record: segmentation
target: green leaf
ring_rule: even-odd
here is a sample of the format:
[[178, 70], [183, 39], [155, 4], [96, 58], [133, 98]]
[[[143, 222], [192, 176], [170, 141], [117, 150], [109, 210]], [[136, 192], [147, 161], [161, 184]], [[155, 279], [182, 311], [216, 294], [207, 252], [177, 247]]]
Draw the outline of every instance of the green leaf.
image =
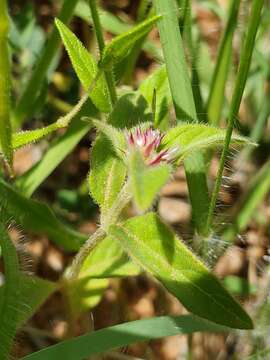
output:
[[119, 243], [107, 237], [99, 243], [84, 261], [77, 278], [66, 283], [65, 289], [69, 299], [70, 307], [74, 317], [76, 317], [83, 312], [96, 306], [102, 298], [104, 292], [108, 286], [109, 282], [108, 278], [113, 277], [121, 277], [137, 275], [139, 274], [140, 270], [134, 263], [129, 260]]
[[87, 334], [44, 349], [38, 352], [26, 356], [21, 360], [57, 360], [64, 358], [67, 360], [81, 360], [97, 354], [118, 348], [123, 347], [136, 342], [182, 334], [191, 334], [195, 332], [226, 332], [228, 329], [189, 315], [172, 317], [166, 316], [134, 321], [117, 325], [93, 332]]
[[[123, 21], [118, 17], [110, 12], [107, 11], [101, 8], [99, 8], [100, 19], [103, 30], [115, 35], [119, 35], [132, 29], [132, 25], [128, 23]], [[76, 8], [75, 13], [78, 17], [82, 18], [83, 20], [92, 25], [93, 21], [92, 22], [91, 13], [88, 4], [83, 2], [79, 2]], [[159, 61], [162, 61], [162, 54], [158, 45], [153, 41], [149, 39], [144, 44], [143, 49], [149, 53], [153, 57]]]
[[[161, 146], [162, 148], [179, 147], [177, 154], [177, 158], [181, 161], [181, 160], [195, 151], [221, 146], [223, 144], [226, 137], [226, 130], [205, 125], [201, 124], [187, 124], [185, 125], [180, 125], [176, 127], [169, 130], [163, 139]], [[232, 138], [232, 144], [245, 144], [250, 143], [248, 139], [240, 135], [234, 134]]]
[[[18, 312], [17, 323], [17, 328], [20, 328], [27, 320], [31, 318], [34, 314], [52, 293], [57, 289], [58, 285], [50, 281], [39, 278], [39, 277], [20, 274], [19, 283], [20, 281], [20, 290], [19, 294], [20, 302], [20, 311]], [[4, 295], [5, 291], [5, 284], [0, 287], [0, 298]]]
[[126, 167], [122, 160], [120, 160], [116, 153], [110, 140], [103, 135], [99, 135], [96, 140], [92, 149], [90, 168], [89, 183], [90, 193], [93, 198], [100, 206], [104, 215], [108, 211], [114, 202], [124, 183], [126, 176]]
[[130, 180], [135, 203], [139, 210], [144, 211], [148, 209], [152, 204], [162, 187], [165, 185], [169, 178], [171, 172], [171, 168], [168, 164], [164, 164], [153, 166], [147, 166], [144, 161], [139, 151], [133, 151], [130, 155], [128, 160]]
[[115, 152], [120, 159], [125, 157], [124, 156], [125, 152], [126, 144], [125, 138], [123, 132], [120, 131], [116, 128], [105, 122], [97, 120], [92, 120], [92, 122], [96, 128], [106, 136], [106, 137], [111, 143]]
[[232, 276], [226, 276], [223, 281], [223, 284], [227, 290], [236, 295], [239, 296], [245, 297], [256, 294], [257, 288], [255, 285], [249, 283], [246, 279], [231, 275]]
[[138, 92], [130, 92], [120, 97], [114, 108], [112, 112], [109, 116], [108, 123], [119, 129], [129, 129], [139, 124], [146, 122], [152, 122], [152, 115], [149, 109], [147, 102], [143, 96]]
[[143, 22], [136, 26], [131, 30], [125, 33], [114, 38], [105, 48], [102, 55], [101, 60], [99, 65], [101, 69], [105, 69], [109, 68], [110, 69], [115, 63], [119, 62], [125, 58], [133, 47], [137, 41], [144, 37], [152, 28], [155, 24], [162, 16], [155, 16]]
[[114, 241], [109, 237], [105, 237], [94, 249], [85, 260], [83, 264], [80, 272], [78, 277], [97, 278], [122, 277], [127, 276], [131, 276], [138, 275], [140, 271], [139, 267], [132, 262], [127, 256], [120, 245], [118, 241]]
[[77, 117], [71, 124], [65, 133], [65, 134], [58, 138], [55, 142], [50, 145], [50, 147], [46, 153], [38, 163], [34, 165], [31, 169], [21, 176], [16, 179], [16, 185], [25, 196], [30, 197], [44, 180], [51, 174], [54, 170], [63, 160], [74, 148], [78, 143], [86, 134], [90, 130], [90, 125], [85, 122], [81, 122]]
[[[94, 59], [76, 36], [58, 19], [55, 20], [58, 29], [75, 71], [86, 91], [88, 91], [90, 86], [94, 81], [98, 73], [98, 67]], [[89, 95], [91, 99], [100, 111], [107, 113], [111, 111], [111, 106], [109, 100], [108, 91], [105, 80], [103, 75], [101, 75], [94, 88]]]
[[154, 122], [156, 126], [160, 126], [165, 119], [168, 114], [168, 109], [172, 102], [172, 99], [170, 93], [169, 84], [167, 76], [166, 66], [164, 65], [159, 68], [152, 74], [145, 79], [140, 86], [139, 91], [144, 97], [147, 101], [149, 108], [151, 109], [153, 101], [154, 91], [156, 94], [156, 110]]
[[84, 312], [97, 306], [109, 284], [109, 280], [105, 278], [103, 279], [91, 279], [87, 277], [83, 277], [81, 278], [77, 278], [67, 283], [64, 290], [68, 300], [69, 304], [69, 308], [71, 312], [73, 318], [75, 319]]
[[[19, 264], [16, 249], [6, 231], [4, 224], [0, 221], [0, 244], [4, 265], [5, 283], [5, 287], [0, 298], [0, 335], [1, 339], [0, 346], [0, 358], [6, 360], [10, 359], [9, 355], [16, 332], [19, 310], [21, 309], [20, 294], [21, 285], [20, 280]], [[6, 217], [1, 208], [0, 214], [1, 220]]]
[[56, 244], [69, 251], [77, 251], [87, 238], [84, 235], [77, 232], [66, 226], [59, 221], [51, 210], [47, 205], [40, 202], [28, 199], [18, 192], [11, 186], [4, 182], [4, 180], [0, 178], [0, 200], [9, 215], [26, 230], [41, 234], [45, 234]]
[[155, 214], [150, 213], [146, 215], [133, 218], [120, 225], [112, 225], [109, 230], [109, 235], [119, 241], [131, 258], [162, 282], [167, 289], [180, 300], [183, 305], [191, 312], [199, 316], [222, 325], [228, 326], [232, 328], [249, 329], [253, 327], [251, 319], [243, 309], [224, 288], [214, 275], [200, 262], [175, 234], [163, 224]]

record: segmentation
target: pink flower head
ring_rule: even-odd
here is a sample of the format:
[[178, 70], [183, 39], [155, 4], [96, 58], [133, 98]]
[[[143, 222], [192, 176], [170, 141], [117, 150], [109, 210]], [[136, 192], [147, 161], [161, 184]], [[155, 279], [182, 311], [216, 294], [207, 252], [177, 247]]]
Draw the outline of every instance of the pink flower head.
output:
[[136, 148], [140, 150], [145, 161], [149, 165], [156, 165], [162, 162], [169, 162], [173, 161], [177, 151], [178, 151], [178, 148], [167, 149], [159, 151], [159, 147], [164, 136], [159, 130], [155, 130], [151, 127], [143, 131], [139, 126], [135, 130], [131, 131], [126, 134], [126, 138], [129, 148]]

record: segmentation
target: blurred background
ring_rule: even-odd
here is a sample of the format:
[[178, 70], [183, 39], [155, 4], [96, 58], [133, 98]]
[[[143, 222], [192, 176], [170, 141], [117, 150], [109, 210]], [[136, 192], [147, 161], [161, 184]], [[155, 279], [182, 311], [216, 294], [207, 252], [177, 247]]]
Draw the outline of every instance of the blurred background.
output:
[[[232, 149], [227, 163], [216, 213], [216, 231], [210, 240], [210, 248], [206, 261], [226, 286], [240, 301], [255, 320], [256, 330], [246, 333], [236, 332], [224, 335], [205, 335], [197, 334], [192, 337], [180, 336], [138, 344], [101, 356], [96, 359], [155, 359], [166, 360], [189, 359], [199, 360], [218, 359], [270, 359], [270, 307], [270, 121], [270, 83], [270, 2], [266, 1], [244, 97], [236, 124], [238, 131], [259, 144], [243, 149]], [[75, 335], [127, 321], [167, 314], [184, 314], [185, 310], [178, 301], [148, 275], [142, 275], [121, 279], [113, 279], [103, 285], [102, 291], [90, 291], [79, 311], [75, 325]], [[99, 220], [98, 208], [89, 196], [86, 178], [89, 171], [89, 150], [95, 134], [91, 132], [84, 135], [60, 164], [35, 191], [34, 197], [49, 204], [61, 220], [85, 234], [94, 233]], [[12, 22], [10, 38], [13, 63], [13, 98], [18, 99], [29, 78], [52, 29], [54, 18], [58, 15], [61, 1], [40, 0], [36, 1], [10, 0], [9, 5]], [[198, 73], [202, 98], [206, 102], [222, 36], [228, 15], [229, 0], [192, 0], [192, 33], [196, 40], [196, 48], [194, 52], [186, 51], [188, 62]], [[27, 118], [22, 123], [22, 129], [34, 129], [51, 123], [75, 104], [82, 93], [81, 86], [62, 47], [58, 47], [44, 82]], [[55, 292], [43, 305], [17, 336], [15, 356], [20, 357], [61, 340], [66, 334], [68, 321], [65, 309], [65, 300], [60, 292]], [[13, 239], [21, 246], [22, 267], [45, 279], [55, 281], [59, 279], [73, 256], [45, 236], [38, 235], [15, 226], [12, 230]], [[161, 217], [173, 227], [188, 244], [194, 236], [185, 173], [181, 166], [170, 183], [164, 187], [156, 206]], [[133, 56], [133, 62], [115, 68], [116, 82], [123, 88], [137, 88], [163, 61], [158, 32], [155, 28], [143, 44], [143, 49]], [[105, 0], [100, 2], [102, 21], [106, 41], [126, 30], [139, 19], [140, 0]], [[251, 1], [243, 0], [241, 4], [233, 44], [233, 48], [222, 114], [222, 126], [226, 125], [226, 117], [238, 62], [242, 36], [245, 32]], [[73, 16], [70, 27], [92, 53], [99, 56], [86, 1], [79, 1]], [[20, 149], [15, 155], [14, 166], [17, 177], [24, 174], [40, 160], [54, 140], [53, 136], [37, 144]], [[218, 166], [218, 153], [209, 163], [209, 186], [213, 186]], [[169, 108], [166, 113], [174, 124], [174, 112]], [[179, 1], [180, 15], [185, 11], [184, 2]], [[262, 352], [255, 357], [247, 357], [258, 351]], [[201, 115], [204, 122], [206, 112], [202, 111]], [[195, 81], [193, 87], [199, 86]]]

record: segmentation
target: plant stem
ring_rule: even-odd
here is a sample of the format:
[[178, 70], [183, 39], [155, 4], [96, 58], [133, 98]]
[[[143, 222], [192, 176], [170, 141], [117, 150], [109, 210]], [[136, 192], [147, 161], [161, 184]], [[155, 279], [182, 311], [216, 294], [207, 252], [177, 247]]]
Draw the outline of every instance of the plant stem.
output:
[[124, 186], [118, 196], [111, 208], [106, 215], [101, 218], [101, 227], [91, 236], [89, 238], [84, 245], [83, 245], [72, 263], [70, 268], [66, 274], [66, 279], [71, 280], [75, 279], [78, 275], [82, 266], [82, 265], [86, 258], [99, 242], [104, 239], [107, 233], [109, 226], [116, 223], [121, 213], [125, 207], [131, 199], [130, 185], [128, 181]]
[[[37, 63], [30, 79], [18, 103], [13, 115], [13, 119], [14, 125], [18, 127], [18, 126], [22, 124], [26, 118], [30, 116], [33, 112], [34, 106], [36, 101], [38, 97], [43, 84], [45, 78], [59, 48], [60, 38], [57, 30], [55, 25], [47, 43], [43, 50]], [[67, 24], [70, 19], [79, 0], [64, 0], [61, 11], [60, 10], [59, 18], [63, 23]]]
[[86, 93], [84, 94], [80, 100], [72, 109], [69, 113], [61, 117], [57, 120], [55, 124], [60, 128], [65, 127], [67, 127], [72, 119], [77, 115], [82, 108], [83, 105], [85, 104], [89, 97], [89, 95], [93, 90], [98, 80], [102, 74], [103, 70], [98, 70], [98, 72], [95, 77]]
[[0, 0], [0, 142], [3, 153], [9, 167], [9, 169], [12, 173], [13, 159], [12, 140], [12, 136], [10, 120], [10, 94], [11, 82], [10, 75], [11, 71], [10, 66], [10, 61], [8, 45], [8, 41], [9, 23], [7, 7], [7, 0]]
[[74, 279], [77, 278], [84, 261], [89, 254], [95, 247], [106, 235], [106, 234], [103, 229], [99, 228], [94, 234], [90, 236], [83, 246], [81, 248], [77, 255], [75, 257], [72, 263], [70, 268], [68, 270], [65, 277], [69, 281]]
[[238, 113], [247, 79], [255, 42], [257, 32], [261, 19], [261, 11], [265, 0], [255, 0], [252, 2], [252, 6], [246, 38], [244, 43], [234, 89], [232, 97], [232, 100], [228, 117], [228, 124], [224, 146], [221, 156], [217, 177], [211, 199], [207, 220], [206, 228], [209, 235], [210, 232], [217, 200], [220, 189], [224, 167], [229, 148], [234, 125], [234, 120]]
[[108, 230], [109, 226], [117, 222], [118, 219], [121, 213], [125, 207], [130, 201], [132, 197], [131, 193], [130, 184], [128, 180], [126, 183], [119, 194], [117, 198], [110, 209], [105, 215], [101, 217], [101, 227], [106, 231]]
[[[102, 28], [98, 11], [96, 0], [88, 0], [90, 9], [91, 11], [93, 22], [94, 27], [98, 45], [100, 53], [100, 55], [102, 54], [105, 47], [105, 42], [104, 40]], [[110, 71], [105, 71], [105, 77], [109, 91], [112, 105], [116, 103], [117, 99], [117, 95], [115, 86], [114, 82], [113, 73]]]

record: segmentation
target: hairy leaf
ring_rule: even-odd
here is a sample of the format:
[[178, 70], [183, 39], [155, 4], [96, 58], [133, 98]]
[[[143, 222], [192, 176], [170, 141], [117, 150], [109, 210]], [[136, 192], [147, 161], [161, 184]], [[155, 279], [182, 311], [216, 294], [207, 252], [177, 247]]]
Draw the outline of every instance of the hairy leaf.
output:
[[58, 220], [52, 211], [47, 205], [40, 202], [28, 199], [18, 192], [11, 186], [4, 182], [4, 180], [0, 178], [0, 198], [1, 204], [3, 204], [8, 214], [19, 224], [26, 230], [35, 232], [39, 234], [46, 234], [53, 242], [67, 250], [71, 251], [78, 250], [81, 245], [83, 244], [86, 239], [84, 235], [77, 232], [66, 226]]
[[[94, 81], [98, 73], [98, 67], [94, 59], [76, 36], [58, 19], [56, 19], [56, 26], [57, 26], [65, 46], [70, 58], [75, 71], [79, 78], [86, 91], [88, 91], [90, 86]], [[101, 75], [94, 88], [89, 95], [91, 99], [100, 111], [107, 113], [111, 111], [111, 106], [109, 101], [108, 90], [106, 85], [105, 80], [103, 75]]]
[[[2, 297], [0, 297], [0, 336], [1, 340], [0, 345], [0, 358], [4, 360], [9, 360], [9, 354], [16, 331], [20, 306], [20, 290], [21, 286], [20, 281], [19, 263], [15, 247], [12, 242], [5, 229], [4, 223], [0, 222], [0, 243], [4, 265], [5, 287], [2, 292]], [[1, 210], [0, 213], [1, 219], [3, 219], [3, 214]]]
[[104, 215], [109, 209], [110, 209], [123, 185], [126, 177], [126, 167], [116, 154], [111, 141], [103, 135], [99, 135], [96, 140], [92, 149], [89, 180], [89, 184], [90, 192], [95, 201], [99, 204]]
[[164, 164], [153, 166], [147, 166], [144, 161], [139, 151], [133, 151], [129, 157], [128, 161], [129, 169], [129, 174], [131, 182], [132, 190], [136, 206], [142, 211], [147, 210], [152, 204], [161, 189], [165, 184], [168, 180], [170, 175], [171, 169], [168, 164]]
[[250, 329], [253, 327], [251, 319], [241, 307], [224, 288], [214, 275], [209, 271], [175, 235], [172, 231], [165, 226], [153, 212], [146, 215], [133, 218], [120, 225], [112, 225], [110, 228], [110, 235], [120, 242], [131, 258], [162, 282], [165, 287], [180, 300], [185, 307], [191, 312], [216, 323], [234, 328], [245, 329]]
[[129, 31], [125, 33], [114, 38], [105, 48], [102, 55], [101, 60], [99, 65], [102, 69], [111, 68], [113, 64], [119, 62], [125, 58], [133, 47], [137, 41], [144, 37], [152, 28], [157, 21], [162, 17], [160, 16], [155, 16], [139, 24]]
[[[19, 295], [20, 307], [20, 311], [18, 312], [17, 323], [17, 328], [21, 327], [39, 308], [53, 292], [57, 289], [58, 285], [50, 281], [39, 278], [39, 277], [21, 274], [19, 278], [20, 286], [20, 291]], [[4, 295], [6, 284], [0, 287], [0, 298]]]
[[[162, 142], [162, 147], [172, 147], [176, 146], [180, 148], [177, 153], [177, 157], [181, 160], [195, 151], [213, 147], [217, 147], [223, 144], [226, 136], [226, 130], [205, 125], [201, 124], [188, 124], [184, 125], [180, 125], [168, 131], [164, 138]], [[248, 139], [242, 136], [235, 134], [232, 138], [232, 144], [246, 144], [250, 141]]]

